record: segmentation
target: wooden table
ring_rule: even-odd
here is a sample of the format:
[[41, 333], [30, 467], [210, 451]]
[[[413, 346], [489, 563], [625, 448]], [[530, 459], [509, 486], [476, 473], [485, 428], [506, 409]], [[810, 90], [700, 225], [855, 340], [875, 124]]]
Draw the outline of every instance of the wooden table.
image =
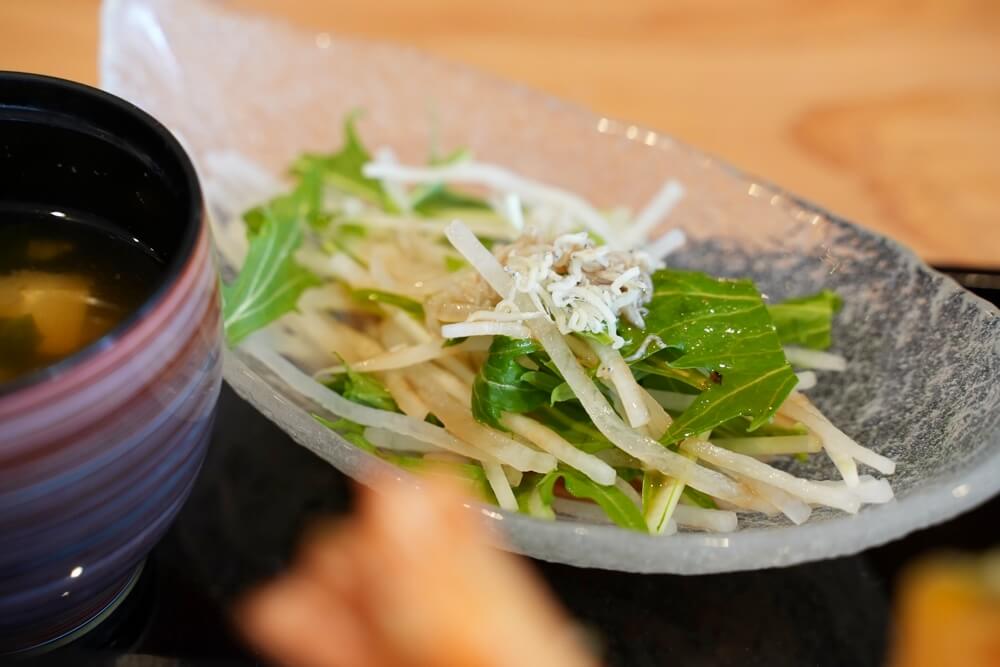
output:
[[[348, 0], [247, 0], [240, 2], [317, 30], [330, 30], [407, 43], [502, 74], [580, 102], [600, 112], [664, 130], [822, 204], [836, 212], [898, 238], [933, 262], [1000, 267], [1000, 3], [995, 0], [926, 0], [922, 2], [843, 0], [832, 4], [799, 0], [512, 0], [500, 4], [475, 0], [397, 0], [371, 3]], [[0, 68], [46, 72], [94, 84], [98, 0], [0, 0]]]

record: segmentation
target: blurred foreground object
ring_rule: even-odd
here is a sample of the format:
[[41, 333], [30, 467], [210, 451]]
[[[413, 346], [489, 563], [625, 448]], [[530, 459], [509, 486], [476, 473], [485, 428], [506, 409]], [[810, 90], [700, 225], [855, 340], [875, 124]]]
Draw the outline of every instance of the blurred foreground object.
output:
[[897, 614], [897, 624], [891, 667], [995, 667], [1000, 666], [1000, 549], [981, 557], [941, 556], [918, 563], [904, 575]]
[[420, 489], [386, 479], [377, 492], [361, 487], [357, 515], [311, 536], [289, 572], [246, 598], [237, 610], [237, 621], [247, 638], [258, 648], [282, 664], [300, 667], [506, 667], [516, 665], [586, 667], [597, 664], [582, 648], [579, 632], [546, 594], [541, 583], [517, 557], [495, 549], [474, 513], [464, 508], [458, 493], [435, 482]]

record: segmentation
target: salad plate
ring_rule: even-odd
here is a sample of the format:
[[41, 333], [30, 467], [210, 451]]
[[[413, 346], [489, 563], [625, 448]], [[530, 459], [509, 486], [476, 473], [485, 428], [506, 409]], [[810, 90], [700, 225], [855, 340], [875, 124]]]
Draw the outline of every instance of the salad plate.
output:
[[[526, 178], [585, 196], [598, 210], [641, 209], [670, 181], [684, 190], [668, 218], [648, 235], [652, 243], [670, 228], [682, 231], [687, 243], [667, 258], [671, 268], [696, 270], [723, 277], [752, 279], [769, 303], [828, 289], [844, 302], [832, 326], [833, 352], [848, 360], [843, 373], [822, 373], [808, 396], [834, 424], [862, 445], [894, 461], [891, 502], [863, 507], [856, 515], [817, 506], [807, 522], [797, 526], [782, 515], [741, 514], [738, 531], [721, 533], [680, 532], [662, 537], [584, 521], [545, 521], [488, 506], [476, 507], [512, 549], [533, 557], [584, 566], [640, 572], [694, 574], [773, 567], [854, 553], [951, 517], [990, 498], [1000, 486], [1000, 318], [995, 308], [926, 266], [907, 249], [658, 132], [598, 115], [515, 84], [401, 47], [302, 32], [264, 18], [201, 0], [111, 0], [103, 5], [100, 79], [103, 87], [154, 114], [178, 136], [198, 165], [218, 237], [227, 236], [226, 223], [275, 193], [272, 188], [299, 154], [335, 150], [342, 144], [343, 119], [359, 111], [356, 130], [371, 147], [388, 146], [401, 164], [423, 163], [430, 152], [465, 149], [480, 161], [500, 165]], [[227, 355], [225, 378], [237, 392], [302, 445], [361, 482], [412, 478], [345, 440], [312, 417], [317, 405], [275, 374], [249, 346], [237, 346]], [[837, 479], [837, 469], [825, 456], [782, 464], [789, 473], [808, 479]], [[233, 184], [233, 164], [254, 164], [263, 175]], [[220, 272], [230, 282], [238, 269], [220, 251]]]

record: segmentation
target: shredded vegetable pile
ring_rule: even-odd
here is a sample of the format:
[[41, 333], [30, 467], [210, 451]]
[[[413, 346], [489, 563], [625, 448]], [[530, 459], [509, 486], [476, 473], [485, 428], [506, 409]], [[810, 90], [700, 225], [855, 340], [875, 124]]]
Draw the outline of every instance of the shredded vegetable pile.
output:
[[[544, 519], [563, 517], [665, 535], [679, 530], [733, 531], [741, 513], [781, 514], [800, 525], [818, 505], [856, 513], [862, 504], [889, 502], [893, 492], [884, 476], [894, 473], [894, 462], [855, 442], [829, 421], [803, 393], [817, 383], [818, 373], [843, 371], [846, 360], [827, 351], [840, 299], [829, 290], [771, 305], [749, 280], [723, 279], [669, 267], [669, 256], [685, 242], [678, 230], [648, 241], [683, 197], [683, 186], [669, 181], [639, 213], [599, 210], [580, 196], [457, 153], [432, 157], [426, 166], [404, 166], [385, 148], [373, 157], [359, 140], [352, 117], [346, 120], [344, 145], [334, 154], [303, 154], [290, 168], [291, 185], [278, 183], [257, 167], [233, 156], [217, 158], [214, 171], [237, 175], [211, 184], [229, 201], [264, 191], [273, 195], [216, 230], [216, 245], [229, 264], [243, 268], [223, 289], [225, 328], [229, 340], [318, 407], [315, 419], [357, 447], [407, 470], [458, 477], [484, 501]], [[814, 480], [793, 476], [781, 461], [828, 456], [842, 479]]]

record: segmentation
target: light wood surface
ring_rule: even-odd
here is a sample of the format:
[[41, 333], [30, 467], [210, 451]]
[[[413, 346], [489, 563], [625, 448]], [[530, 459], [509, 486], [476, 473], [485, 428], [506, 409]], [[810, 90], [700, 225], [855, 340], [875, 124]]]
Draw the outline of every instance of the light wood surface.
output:
[[[837, 2], [790, 0], [510, 0], [500, 3], [477, 0], [404, 0], [361, 2], [354, 0], [248, 0], [238, 3], [286, 18], [311, 30], [347, 33], [406, 43], [489, 70], [582, 103], [602, 113], [666, 131], [859, 222], [900, 239], [932, 262], [1000, 267], [1000, 0], [841, 0]], [[97, 0], [0, 0], [0, 68], [43, 72], [92, 83], [96, 82]]]

